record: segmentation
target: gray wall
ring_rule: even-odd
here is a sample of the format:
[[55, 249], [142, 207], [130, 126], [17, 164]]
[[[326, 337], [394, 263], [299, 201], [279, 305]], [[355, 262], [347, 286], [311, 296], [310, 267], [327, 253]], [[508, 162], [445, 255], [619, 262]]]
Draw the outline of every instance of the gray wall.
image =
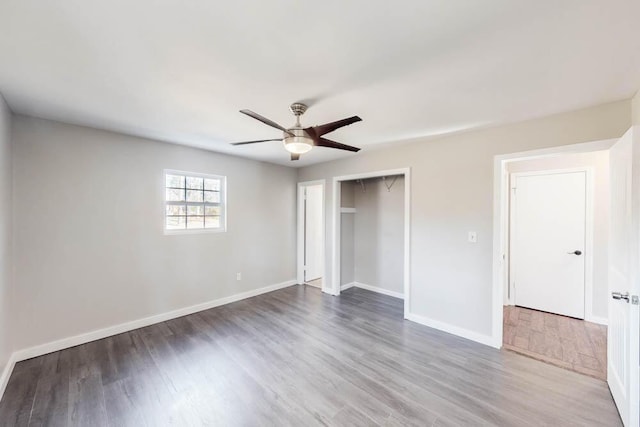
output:
[[[23, 348], [217, 299], [239, 293], [295, 279], [296, 170], [288, 168], [186, 147], [38, 119], [15, 116], [14, 129], [15, 304], [20, 308], [15, 347]], [[228, 231], [223, 233], [163, 236], [163, 172], [165, 168], [227, 176], [228, 200]], [[236, 281], [236, 272], [242, 272], [242, 281]]]
[[[341, 216], [341, 271], [341, 285], [349, 284], [355, 281], [355, 266], [354, 261], [355, 251], [354, 246], [355, 218], [355, 214], [351, 213], [342, 213]], [[350, 181], [341, 182], [341, 207], [353, 208], [355, 206], [354, 193], [354, 182]]]
[[545, 158], [513, 162], [507, 163], [507, 170], [512, 173], [583, 167], [591, 167], [593, 171], [594, 235], [592, 306], [593, 315], [606, 319], [608, 310], [608, 254], [610, 193], [609, 186], [609, 152], [604, 150], [599, 152], [574, 154]]
[[[330, 177], [407, 167], [411, 167], [411, 268], [412, 296], [410, 312], [415, 315], [487, 336], [492, 334], [492, 286], [493, 180], [493, 164], [495, 155], [619, 137], [631, 126], [630, 101], [627, 100], [524, 122], [431, 139], [424, 138], [378, 150], [365, 150], [346, 159], [300, 168], [298, 181], [326, 179], [330, 182]], [[327, 224], [327, 242], [331, 243], [332, 229], [332, 188], [328, 185], [326, 194]], [[478, 242], [474, 244], [467, 243], [467, 231], [477, 231]], [[327, 259], [331, 259], [331, 245], [327, 244]]]
[[12, 114], [0, 93], [0, 205], [3, 209], [0, 209], [0, 375], [4, 369], [13, 350], [12, 339], [12, 331], [15, 327], [15, 320], [12, 315], [12, 303], [11, 298], [12, 280], [12, 178], [11, 155], [11, 130]]
[[[354, 236], [355, 243], [354, 250], [355, 281], [364, 284], [403, 294], [404, 288], [404, 276], [403, 272], [404, 250], [404, 177], [398, 176], [389, 192], [381, 178], [370, 179], [364, 180], [364, 192], [358, 184], [355, 188], [355, 206], [356, 210]], [[388, 177], [386, 183], [390, 186], [394, 177]]]

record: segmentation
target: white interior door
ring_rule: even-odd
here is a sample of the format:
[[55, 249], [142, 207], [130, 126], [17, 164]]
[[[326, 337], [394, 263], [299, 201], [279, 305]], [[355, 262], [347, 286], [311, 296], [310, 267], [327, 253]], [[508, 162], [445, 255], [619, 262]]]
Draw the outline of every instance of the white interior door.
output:
[[639, 426], [638, 400], [639, 374], [639, 349], [640, 322], [638, 314], [638, 305], [634, 304], [633, 296], [638, 296], [640, 228], [640, 145], [637, 128], [626, 133], [610, 150], [611, 190], [611, 225], [609, 267], [609, 284], [612, 297], [609, 301], [608, 344], [608, 381], [611, 392], [625, 426]]
[[304, 280], [309, 281], [321, 278], [324, 270], [324, 238], [323, 215], [324, 211], [323, 202], [323, 185], [312, 185], [305, 187], [304, 224], [304, 257], [305, 271]]
[[586, 171], [562, 172], [544, 172], [513, 174], [512, 189], [511, 270], [511, 279], [514, 290], [516, 305], [583, 319], [585, 314], [585, 272], [586, 202]]

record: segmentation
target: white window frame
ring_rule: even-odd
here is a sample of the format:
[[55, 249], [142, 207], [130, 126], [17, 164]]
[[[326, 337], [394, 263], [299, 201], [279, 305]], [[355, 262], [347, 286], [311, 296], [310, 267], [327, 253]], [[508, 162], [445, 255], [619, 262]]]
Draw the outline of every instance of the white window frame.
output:
[[[220, 233], [227, 231], [227, 199], [226, 176], [185, 171], [169, 169], [164, 169], [162, 177], [162, 189], [163, 193], [162, 216], [164, 235], [197, 234]], [[180, 202], [173, 202], [167, 201], [166, 190], [166, 179], [167, 175], [179, 175], [187, 177], [192, 177], [210, 179], [215, 179], [220, 181], [220, 201], [218, 205], [220, 208], [220, 228], [187, 229], [167, 229], [166, 210], [166, 206], [170, 204], [180, 204]], [[185, 200], [184, 205], [189, 204]]]

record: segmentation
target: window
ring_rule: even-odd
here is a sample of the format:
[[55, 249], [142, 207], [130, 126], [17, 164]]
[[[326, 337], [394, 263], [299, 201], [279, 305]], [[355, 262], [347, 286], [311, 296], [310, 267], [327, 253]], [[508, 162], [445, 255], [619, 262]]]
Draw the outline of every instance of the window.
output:
[[207, 231], [226, 231], [226, 178], [222, 176], [200, 174], [167, 170], [165, 170], [165, 233], [177, 233], [194, 230]]

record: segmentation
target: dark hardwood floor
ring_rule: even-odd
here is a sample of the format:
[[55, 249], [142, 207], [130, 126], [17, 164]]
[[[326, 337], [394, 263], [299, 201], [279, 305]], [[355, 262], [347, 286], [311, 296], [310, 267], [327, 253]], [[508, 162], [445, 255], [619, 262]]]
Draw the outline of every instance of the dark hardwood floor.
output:
[[285, 289], [18, 363], [0, 405], [0, 426], [146, 426], [199, 426], [203, 425], [244, 426], [362, 425], [471, 426], [490, 425], [621, 426], [613, 401], [604, 382], [509, 352], [496, 350], [401, 319], [403, 301], [356, 288], [348, 289], [339, 298], [322, 294], [318, 289], [306, 286], [295, 286]]

